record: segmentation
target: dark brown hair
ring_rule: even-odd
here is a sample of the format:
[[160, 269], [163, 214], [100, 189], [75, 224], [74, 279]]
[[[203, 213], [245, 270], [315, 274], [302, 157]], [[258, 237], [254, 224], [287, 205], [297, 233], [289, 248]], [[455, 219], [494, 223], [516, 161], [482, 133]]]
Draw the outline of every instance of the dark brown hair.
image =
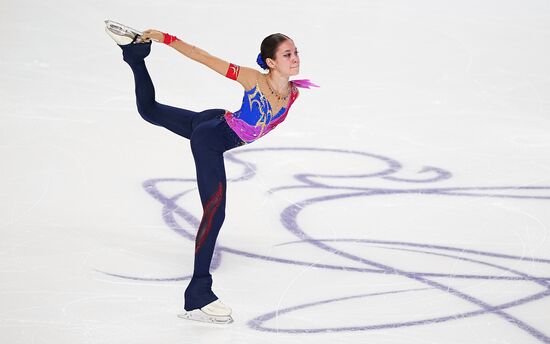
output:
[[289, 37], [281, 33], [276, 33], [268, 36], [262, 41], [260, 49], [260, 54], [264, 62], [267, 65], [265, 61], [269, 58], [274, 59], [275, 54], [280, 44], [287, 40], [291, 40]]

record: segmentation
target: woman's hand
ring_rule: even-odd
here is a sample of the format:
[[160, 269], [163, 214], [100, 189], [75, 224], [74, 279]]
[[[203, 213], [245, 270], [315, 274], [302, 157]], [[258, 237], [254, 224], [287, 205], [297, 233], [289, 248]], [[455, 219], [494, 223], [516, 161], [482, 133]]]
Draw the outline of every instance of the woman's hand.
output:
[[164, 33], [160, 31], [152, 29], [148, 29], [148, 30], [143, 31], [142, 39], [146, 41], [151, 40], [153, 40], [157, 42], [163, 42], [164, 38]]

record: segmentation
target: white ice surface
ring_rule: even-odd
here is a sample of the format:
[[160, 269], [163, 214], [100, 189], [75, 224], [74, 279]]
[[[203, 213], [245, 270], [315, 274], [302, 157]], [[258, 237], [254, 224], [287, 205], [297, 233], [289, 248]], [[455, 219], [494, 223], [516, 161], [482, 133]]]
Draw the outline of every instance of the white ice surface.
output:
[[[318, 343], [451, 343], [484, 344], [550, 343], [550, 3], [542, 0], [480, 1], [227, 1], [70, 1], [6, 0], [0, 6], [0, 175], [4, 184], [0, 201], [0, 343]], [[254, 170], [251, 180], [229, 182], [226, 221], [219, 237], [220, 265], [213, 271], [215, 292], [234, 310], [235, 323], [229, 326], [204, 325], [178, 319], [184, 289], [193, 264], [193, 242], [182, 235], [181, 228], [193, 232], [202, 209], [191, 181], [196, 176], [188, 141], [143, 121], [135, 109], [132, 76], [118, 49], [102, 29], [104, 19], [113, 19], [141, 29], [156, 28], [175, 34], [213, 54], [242, 65], [254, 66], [259, 43], [268, 33], [283, 32], [294, 38], [302, 57], [301, 77], [314, 79], [322, 88], [302, 91], [287, 120], [269, 135], [249, 146], [233, 150], [234, 155]], [[161, 102], [197, 110], [211, 108], [238, 109], [243, 92], [240, 86], [177, 54], [167, 47], [156, 44], [147, 60]], [[246, 166], [227, 161], [228, 177], [239, 178]], [[315, 188], [306, 188], [296, 175], [308, 175]], [[142, 183], [163, 178], [173, 178], [147, 189]], [[164, 208], [160, 201], [174, 197], [176, 207]], [[288, 229], [294, 226], [304, 231], [301, 237]]]

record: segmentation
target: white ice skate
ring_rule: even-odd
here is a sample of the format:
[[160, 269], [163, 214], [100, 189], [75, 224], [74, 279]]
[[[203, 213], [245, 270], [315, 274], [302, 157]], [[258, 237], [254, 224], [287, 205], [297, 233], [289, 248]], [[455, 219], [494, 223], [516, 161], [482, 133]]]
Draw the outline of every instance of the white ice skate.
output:
[[232, 309], [225, 305], [221, 301], [217, 300], [199, 309], [196, 309], [191, 311], [187, 311], [183, 313], [178, 315], [178, 317], [185, 319], [198, 321], [217, 324], [228, 324], [233, 322], [233, 318], [231, 317]]
[[141, 37], [144, 33], [114, 21], [109, 20], [105, 20], [106, 27], [105, 28], [106, 33], [119, 45], [125, 45], [133, 43], [138, 43], [142, 42]]

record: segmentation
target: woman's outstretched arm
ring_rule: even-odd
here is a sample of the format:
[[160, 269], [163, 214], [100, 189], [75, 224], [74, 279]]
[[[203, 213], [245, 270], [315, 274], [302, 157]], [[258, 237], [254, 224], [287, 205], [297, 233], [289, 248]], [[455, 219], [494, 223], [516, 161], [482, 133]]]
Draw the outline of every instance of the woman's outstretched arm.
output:
[[[212, 55], [205, 51], [195, 46], [178, 39], [168, 44], [168, 45], [187, 57], [204, 65], [224, 76], [228, 76], [228, 70], [235, 74], [235, 68], [229, 62]], [[246, 89], [252, 88], [256, 83], [259, 72], [251, 68], [243, 67], [239, 67], [236, 73], [236, 81], [240, 83]], [[143, 36], [144, 39], [152, 39], [159, 42], [164, 42], [164, 33], [157, 30], [145, 30]]]

